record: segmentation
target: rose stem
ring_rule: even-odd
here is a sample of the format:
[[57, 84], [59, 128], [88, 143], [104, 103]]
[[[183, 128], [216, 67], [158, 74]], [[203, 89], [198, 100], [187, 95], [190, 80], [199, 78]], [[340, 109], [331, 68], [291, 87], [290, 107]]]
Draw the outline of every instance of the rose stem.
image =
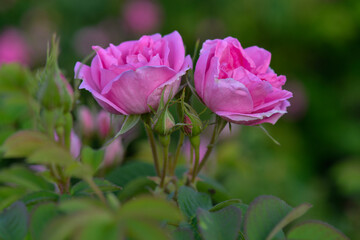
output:
[[160, 173], [160, 169], [159, 166], [158, 157], [157, 153], [155, 140], [154, 135], [152, 131], [152, 130], [146, 122], [145, 125], [145, 129], [148, 136], [149, 143], [152, 151], [152, 154], [154, 163], [157, 176], [161, 177]]
[[197, 175], [201, 170], [207, 161], [213, 149], [218, 135], [217, 132], [217, 123], [214, 128], [210, 143], [208, 144], [206, 153], [205, 154], [199, 166], [195, 175]]
[[163, 188], [164, 186], [165, 179], [166, 175], [167, 168], [168, 156], [168, 152], [170, 140], [170, 136], [168, 135], [166, 136], [161, 136], [161, 140], [160, 141], [162, 146], [163, 152], [163, 165], [161, 179], [160, 184], [160, 188]]
[[197, 175], [197, 171], [199, 163], [199, 146], [198, 146], [194, 148], [195, 152], [195, 161], [193, 169], [191, 183], [194, 183]]
[[172, 176], [173, 175], [175, 174], [175, 172], [177, 161], [181, 150], [182, 144], [183, 146], [184, 136], [185, 136], [183, 132], [181, 130], [178, 143], [174, 158], [171, 169]]

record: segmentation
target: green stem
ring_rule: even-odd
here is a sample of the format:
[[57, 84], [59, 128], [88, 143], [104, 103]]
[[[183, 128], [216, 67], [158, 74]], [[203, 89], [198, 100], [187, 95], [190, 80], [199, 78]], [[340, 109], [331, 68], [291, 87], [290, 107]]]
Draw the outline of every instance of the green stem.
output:
[[162, 143], [163, 155], [163, 165], [161, 179], [160, 184], [160, 188], [163, 188], [164, 186], [166, 175], [167, 170], [168, 154], [170, 138], [169, 136], [161, 136], [161, 138], [164, 138], [164, 142], [163, 140], [159, 141]]
[[86, 178], [85, 180], [94, 191], [95, 193], [104, 204], [106, 204], [107, 203], [102, 191], [100, 190], [91, 177], [90, 178]]
[[149, 143], [152, 151], [152, 154], [154, 163], [157, 176], [161, 177], [160, 172], [159, 163], [158, 158], [156, 146], [154, 135], [152, 131], [152, 130], [146, 122], [145, 125], [145, 129], [148, 136]]
[[183, 132], [181, 130], [178, 143], [174, 158], [174, 160], [171, 167], [171, 174], [174, 175], [175, 175], [175, 171], [178, 159], [180, 154], [181, 148], [182, 148], [185, 136]]
[[216, 125], [215, 125], [212, 136], [210, 142], [207, 147], [207, 150], [199, 166], [196, 171], [196, 175], [199, 173], [204, 166], [208, 159], [213, 149], [218, 135], [217, 133], [218, 129]]
[[191, 183], [194, 183], [197, 175], [198, 171], [197, 171], [199, 163], [199, 146], [195, 147], [194, 146], [195, 154], [195, 161], [192, 173], [192, 176]]

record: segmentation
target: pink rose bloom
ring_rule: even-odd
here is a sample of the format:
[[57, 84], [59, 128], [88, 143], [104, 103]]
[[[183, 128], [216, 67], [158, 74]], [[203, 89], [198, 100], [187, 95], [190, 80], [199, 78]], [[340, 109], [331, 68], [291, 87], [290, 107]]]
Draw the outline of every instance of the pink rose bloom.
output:
[[29, 63], [29, 51], [26, 42], [18, 31], [14, 29], [9, 29], [0, 34], [0, 65], [4, 63], [12, 63], [14, 62], [26, 65]]
[[156, 29], [159, 25], [161, 17], [161, 10], [159, 6], [152, 1], [144, 0], [140, 0], [138, 1], [131, 1], [125, 6], [124, 11], [124, 15], [125, 21], [128, 26], [132, 31], [140, 33], [146, 33]]
[[105, 49], [97, 46], [93, 47], [97, 54], [93, 59], [90, 67], [78, 62], [75, 67], [75, 77], [83, 80], [79, 89], [85, 89], [92, 93], [97, 102], [106, 110], [112, 113], [125, 115], [146, 113], [150, 111], [149, 104], [152, 108], [157, 109], [164, 88], [166, 87], [164, 95], [165, 101], [175, 95], [179, 88], [181, 78], [192, 65], [192, 61], [189, 55], [185, 57], [185, 51], [183, 42], [179, 33], [176, 31], [163, 37], [159, 34], [155, 34], [150, 36], [144, 36], [136, 41], [130, 41], [124, 42], [117, 46], [111, 45]]
[[105, 139], [108, 135], [109, 134], [111, 129], [110, 122], [111, 122], [110, 115], [108, 112], [104, 111], [100, 111], [100, 112], [97, 117], [97, 124], [99, 128], [99, 133], [101, 138]]
[[199, 59], [196, 65], [195, 76], [195, 83], [196, 91], [203, 101], [212, 111], [226, 120], [234, 123], [248, 125], [255, 125], [267, 122], [274, 124], [282, 115], [286, 113], [286, 108], [291, 104], [286, 100], [292, 97], [292, 93], [281, 88], [286, 81], [286, 77], [282, 75], [278, 76], [270, 67], [271, 53], [261, 48], [254, 46], [244, 49], [236, 38], [229, 37], [223, 40], [208, 40], [204, 43], [200, 53]]

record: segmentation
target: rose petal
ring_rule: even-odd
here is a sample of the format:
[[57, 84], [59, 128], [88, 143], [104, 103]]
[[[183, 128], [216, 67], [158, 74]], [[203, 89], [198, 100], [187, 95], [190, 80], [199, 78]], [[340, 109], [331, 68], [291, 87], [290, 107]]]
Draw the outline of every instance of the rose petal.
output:
[[176, 30], [172, 33], [164, 36], [163, 39], [167, 41], [168, 43], [169, 50], [170, 50], [168, 59], [169, 63], [169, 66], [176, 71], [176, 72], [180, 70], [184, 62], [185, 55], [185, 51], [183, 41], [180, 35]]
[[271, 57], [271, 53], [264, 49], [256, 46], [252, 46], [245, 49], [246, 54], [253, 60], [256, 66], [254, 70], [254, 73], [257, 74], [266, 73], [266, 72], [270, 65]]

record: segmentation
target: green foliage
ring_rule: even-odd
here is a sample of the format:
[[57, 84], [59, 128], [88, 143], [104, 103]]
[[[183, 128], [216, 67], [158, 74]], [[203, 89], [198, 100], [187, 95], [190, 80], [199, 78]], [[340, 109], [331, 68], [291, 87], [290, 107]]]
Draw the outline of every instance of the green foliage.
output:
[[[71, 188], [70, 193], [75, 196], [80, 196], [94, 193], [94, 191], [89, 185], [86, 181], [80, 181], [77, 183]], [[98, 186], [101, 191], [105, 193], [108, 192], [116, 192], [120, 190], [122, 188], [106, 180], [102, 179], [96, 179], [98, 178], [94, 179], [94, 183]]]
[[27, 210], [25, 205], [24, 204], [20, 202], [16, 202], [6, 209], [0, 214], [0, 238], [4, 240], [23, 240], [26, 234], [27, 234], [28, 216]]
[[307, 221], [300, 224], [299, 224], [290, 230], [287, 235], [287, 239], [292, 240], [346, 240], [350, 239], [345, 236], [345, 235], [335, 228], [326, 223], [320, 221], [316, 221], [312, 220], [313, 221]]
[[82, 148], [81, 157], [83, 163], [87, 164], [91, 167], [92, 173], [92, 174], [96, 173], [96, 172], [100, 166], [101, 162], [102, 164], [104, 154], [104, 150], [95, 150], [87, 146], [86, 146]]
[[48, 223], [55, 217], [61, 214], [57, 207], [54, 203], [46, 203], [48, 204], [43, 204], [36, 208], [32, 214], [30, 228], [31, 235], [33, 239], [41, 239], [42, 235], [42, 232], [48, 227]]
[[199, 228], [202, 235], [205, 240], [233, 240], [237, 239], [240, 230], [241, 218], [241, 213], [240, 209], [234, 206], [228, 206], [218, 211], [212, 212], [207, 211], [199, 208], [197, 215]]
[[199, 208], [207, 210], [211, 208], [212, 204], [210, 196], [204, 193], [201, 193], [197, 192], [191, 188], [189, 187], [183, 186], [179, 188], [178, 196], [178, 200], [177, 198], [178, 204], [180, 209], [183, 213], [186, 216], [190, 219], [195, 216], [197, 211]]
[[0, 181], [1, 183], [10, 184], [15, 184], [20, 187], [23, 187], [31, 191], [35, 191], [44, 190], [52, 191], [54, 189], [52, 184], [48, 182], [42, 177], [35, 174], [31, 171], [21, 166], [13, 166], [10, 168], [4, 169], [0, 171]]

